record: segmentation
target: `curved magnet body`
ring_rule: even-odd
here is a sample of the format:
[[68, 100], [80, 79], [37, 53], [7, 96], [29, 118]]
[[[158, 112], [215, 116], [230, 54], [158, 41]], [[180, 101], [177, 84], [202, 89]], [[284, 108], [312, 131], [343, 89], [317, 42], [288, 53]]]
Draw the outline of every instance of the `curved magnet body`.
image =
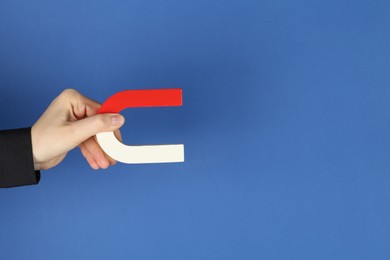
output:
[[[160, 145], [139, 145], [135, 146], [131, 145], [125, 145], [116, 138], [113, 132], [103, 132], [96, 135], [97, 141], [106, 154], [112, 158], [120, 162], [132, 164], [145, 163], [157, 163], [180, 162], [184, 161], [184, 144]], [[182, 106], [182, 89], [156, 89], [154, 90], [127, 90], [115, 94], [106, 100], [102, 105], [98, 112], [99, 113], [118, 113], [127, 108], [154, 107], [177, 106]]]

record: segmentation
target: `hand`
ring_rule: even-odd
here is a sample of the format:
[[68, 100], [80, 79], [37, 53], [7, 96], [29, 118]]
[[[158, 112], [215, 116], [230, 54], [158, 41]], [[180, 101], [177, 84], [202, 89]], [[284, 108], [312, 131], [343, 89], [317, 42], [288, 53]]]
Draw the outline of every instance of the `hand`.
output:
[[95, 135], [99, 132], [104, 132], [115, 131], [117, 138], [121, 140], [120, 134], [118, 129], [124, 124], [124, 117], [118, 114], [97, 114], [100, 104], [82, 95], [75, 90], [67, 89], [60, 94], [50, 105], [44, 113], [34, 125], [31, 130], [34, 164], [35, 170], [45, 170], [53, 167], [61, 162], [69, 151], [78, 146], [91, 167], [96, 170], [100, 168], [105, 169], [117, 162], [106, 155], [95, 140]]

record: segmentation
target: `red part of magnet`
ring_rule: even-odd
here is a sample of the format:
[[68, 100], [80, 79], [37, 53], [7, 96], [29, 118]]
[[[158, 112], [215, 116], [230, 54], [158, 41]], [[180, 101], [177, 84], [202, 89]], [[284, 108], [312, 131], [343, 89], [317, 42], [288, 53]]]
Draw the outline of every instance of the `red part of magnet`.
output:
[[128, 108], [151, 107], [178, 106], [182, 106], [182, 89], [154, 89], [150, 90], [127, 90], [119, 92], [113, 95], [106, 100], [102, 105], [98, 111], [98, 114], [105, 113], [118, 113], [122, 110]]

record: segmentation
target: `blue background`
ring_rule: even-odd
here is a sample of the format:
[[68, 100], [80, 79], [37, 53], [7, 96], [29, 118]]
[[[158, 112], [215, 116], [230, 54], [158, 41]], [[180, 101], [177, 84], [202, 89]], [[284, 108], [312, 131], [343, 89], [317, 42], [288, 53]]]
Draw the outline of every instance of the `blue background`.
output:
[[101, 172], [92, 171], [78, 149], [72, 151], [61, 165], [43, 173], [40, 185], [0, 190], [0, 259], [301, 259], [390, 259], [390, 84], [390, 1], [375, 0], [224, 1], [220, 0], [172, 1], [157, 0], [105, 1], [0, 0], [0, 89], [1, 129], [31, 126], [56, 96], [65, 88], [74, 88], [99, 102], [124, 89], [183, 88], [185, 105], [181, 108], [137, 109], [124, 111], [127, 121], [121, 132], [126, 143], [185, 143], [187, 162], [180, 164], [132, 165], [120, 164]]

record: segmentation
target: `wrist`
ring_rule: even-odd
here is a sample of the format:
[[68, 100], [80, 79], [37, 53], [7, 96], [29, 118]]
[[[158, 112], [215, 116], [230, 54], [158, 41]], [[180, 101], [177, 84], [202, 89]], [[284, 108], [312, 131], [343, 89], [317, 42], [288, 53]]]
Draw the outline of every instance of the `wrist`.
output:
[[39, 171], [41, 169], [40, 164], [36, 159], [33, 153], [34, 170], [37, 171]]
[[32, 150], [32, 154], [34, 166], [34, 170], [36, 171], [40, 170], [40, 164], [36, 157], [36, 149], [35, 134], [36, 134], [34, 130], [36, 130], [33, 125], [31, 129], [31, 140]]

